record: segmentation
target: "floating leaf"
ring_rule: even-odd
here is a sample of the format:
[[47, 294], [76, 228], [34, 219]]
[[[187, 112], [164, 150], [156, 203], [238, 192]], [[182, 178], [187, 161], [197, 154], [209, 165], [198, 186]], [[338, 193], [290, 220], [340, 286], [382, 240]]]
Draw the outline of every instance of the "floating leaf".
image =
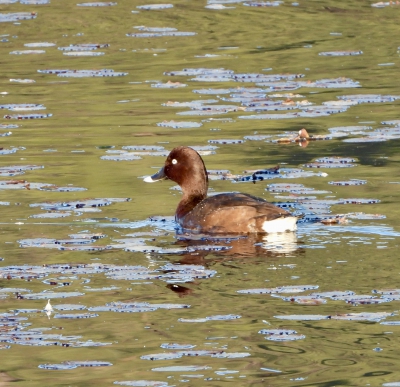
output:
[[18, 12], [16, 13], [0, 13], [0, 22], [13, 22], [21, 20], [34, 19], [38, 16], [36, 12]]
[[138, 6], [135, 8], [146, 10], [155, 10], [164, 9], [173, 8], [173, 5], [171, 4], [148, 4], [146, 5]]
[[365, 180], [353, 179], [349, 179], [351, 180], [335, 181], [331, 181], [327, 183], [329, 184], [339, 186], [348, 186], [363, 185], [367, 183], [367, 181]]
[[169, 127], [177, 129], [178, 128], [197, 128], [202, 126], [204, 124], [195, 122], [191, 122], [185, 121], [187, 122], [168, 121], [164, 121], [164, 122], [157, 123], [157, 126], [164, 127]]
[[87, 3], [83, 3], [77, 4], [77, 6], [94, 7], [112, 6], [114, 6], [118, 4], [115, 2], [89, 2]]
[[363, 53], [363, 52], [359, 50], [357, 51], [353, 51], [350, 50], [346, 51], [337, 51], [321, 52], [317, 55], [324, 56], [353, 56], [362, 55]]

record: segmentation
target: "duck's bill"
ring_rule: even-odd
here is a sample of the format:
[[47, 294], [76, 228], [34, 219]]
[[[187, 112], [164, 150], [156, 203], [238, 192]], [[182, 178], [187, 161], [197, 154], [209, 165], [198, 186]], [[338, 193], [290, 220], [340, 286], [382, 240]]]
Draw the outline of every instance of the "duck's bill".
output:
[[167, 177], [164, 172], [164, 167], [163, 167], [155, 174], [151, 176], [148, 176], [144, 178], [144, 181], [149, 183], [158, 182], [156, 181], [167, 179]]

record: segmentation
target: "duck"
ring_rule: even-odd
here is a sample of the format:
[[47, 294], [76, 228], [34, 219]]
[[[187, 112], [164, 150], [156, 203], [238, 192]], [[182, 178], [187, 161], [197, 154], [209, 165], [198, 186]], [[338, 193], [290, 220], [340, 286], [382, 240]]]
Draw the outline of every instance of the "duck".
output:
[[297, 217], [265, 200], [246, 193], [222, 193], [207, 197], [208, 185], [208, 174], [203, 160], [197, 151], [189, 147], [180, 146], [173, 149], [168, 155], [163, 167], [155, 174], [145, 177], [144, 181], [150, 183], [162, 180], [169, 179], [177, 183], [181, 188], [183, 195], [176, 210], [175, 219], [184, 232], [199, 234], [251, 234], [258, 233], [265, 234], [290, 231], [295, 231], [297, 227]]

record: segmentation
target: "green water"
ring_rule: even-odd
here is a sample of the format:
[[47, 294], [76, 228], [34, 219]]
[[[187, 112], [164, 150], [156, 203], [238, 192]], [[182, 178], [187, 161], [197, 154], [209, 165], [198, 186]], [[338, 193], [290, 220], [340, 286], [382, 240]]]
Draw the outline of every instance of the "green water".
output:
[[[382, 325], [375, 321], [342, 321], [331, 319], [316, 321], [286, 320], [273, 317], [289, 315], [334, 315], [365, 312], [397, 312], [400, 301], [358, 306], [328, 299], [326, 304], [310, 305], [288, 302], [268, 294], [240, 294], [237, 290], [295, 285], [316, 285], [319, 292], [351, 290], [360, 295], [372, 295], [372, 290], [398, 288], [399, 195], [399, 140], [364, 143], [342, 142], [343, 138], [311, 142], [307, 147], [258, 141], [219, 146], [214, 155], [203, 156], [208, 169], [229, 169], [232, 174], [275, 166], [296, 168], [319, 157], [334, 156], [357, 158], [357, 167], [324, 169], [329, 176], [274, 180], [270, 183], [295, 183], [332, 192], [318, 198], [374, 198], [381, 202], [368, 205], [333, 205], [333, 213], [362, 212], [387, 216], [380, 220], [349, 220], [347, 224], [329, 226], [300, 224], [295, 249], [287, 253], [265, 250], [252, 239], [218, 244], [230, 246], [231, 250], [182, 255], [125, 251], [117, 248], [98, 252], [74, 251], [19, 246], [18, 240], [29, 238], [65, 238], [83, 231], [107, 234], [95, 245], [107, 245], [129, 233], [159, 231], [154, 241], [145, 242], [165, 249], [186, 244], [176, 240], [172, 223], [148, 225], [148, 216], [173, 216], [180, 193], [169, 189], [174, 183], [146, 184], [139, 178], [152, 173], [163, 164], [164, 157], [143, 156], [140, 160], [114, 162], [102, 160], [108, 146], [157, 145], [169, 150], [178, 145], [203, 146], [213, 139], [240, 139], [251, 134], [276, 135], [305, 128], [314, 135], [327, 135], [331, 127], [359, 125], [383, 127], [379, 122], [398, 119], [399, 101], [353, 105], [347, 111], [323, 117], [270, 120], [242, 120], [243, 111], [222, 114], [194, 129], [173, 129], [156, 126], [163, 121], [202, 121], [209, 116], [180, 116], [175, 113], [189, 109], [161, 106], [168, 101], [218, 99], [217, 95], [197, 94], [192, 90], [246, 87], [255, 87], [253, 83], [191, 81], [194, 76], [166, 76], [163, 72], [194, 68], [228, 68], [236, 73], [305, 74], [304, 80], [345, 77], [360, 82], [361, 88], [303, 88], [293, 91], [316, 105], [345, 94], [367, 94], [400, 95], [398, 84], [398, 22], [400, 5], [377, 9], [366, 1], [337, 2], [301, 0], [297, 7], [288, 2], [276, 7], [248, 7], [240, 3], [227, 3], [222, 10], [205, 9], [206, 1], [176, 1], [173, 8], [132, 13], [142, 1], [120, 1], [112, 7], [80, 7], [70, 0], [54, 0], [45, 5], [1, 4], [1, 12], [37, 12], [37, 19], [0, 23], [1, 91], [0, 104], [42, 103], [47, 110], [20, 112], [1, 110], [2, 115], [52, 113], [50, 118], [30, 120], [0, 120], [1, 124], [18, 124], [16, 129], [0, 129], [0, 133], [11, 131], [12, 135], [0, 138], [2, 148], [25, 147], [12, 154], [0, 155], [1, 166], [36, 164], [45, 167], [2, 179], [87, 188], [81, 192], [48, 192], [35, 189], [0, 190], [1, 213], [0, 222], [1, 266], [92, 263], [115, 265], [140, 265], [154, 270], [169, 262], [199, 263], [216, 272], [211, 278], [177, 283], [192, 290], [183, 295], [170, 290], [164, 280], [118, 280], [107, 277], [104, 273], [71, 275], [65, 280], [62, 273], [32, 280], [0, 278], [0, 288], [23, 288], [33, 291], [81, 291], [84, 296], [50, 300], [53, 305], [69, 303], [92, 307], [118, 301], [157, 304], [189, 304], [190, 308], [137, 313], [98, 312], [99, 317], [78, 319], [48, 319], [45, 313], [19, 313], [32, 328], [52, 328], [46, 333], [83, 337], [79, 340], [110, 343], [104, 346], [71, 347], [7, 344], [11, 348], [0, 350], [0, 386], [110, 386], [116, 381], [158, 381], [160, 386], [336, 386], [356, 386], [400, 382], [399, 360], [400, 352], [399, 326]], [[46, 212], [30, 204], [91, 198], [128, 198], [132, 201], [114, 203], [98, 212], [53, 219], [37, 219], [29, 216]], [[201, 356], [149, 361], [139, 357], [175, 351], [161, 348], [162, 343], [191, 344], [197, 349], [250, 354], [235, 358]], [[45, 69], [99, 70], [106, 69], [129, 73], [121, 78], [64, 78], [36, 72]], [[267, 182], [235, 184], [217, 179], [209, 184], [214, 191], [242, 191], [271, 200], [279, 200], [265, 190]], [[126, 37], [140, 25], [151, 27], [173, 27], [181, 31], [197, 32], [195, 36], [145, 38]], [[68, 57], [56, 48], [81, 43], [109, 44], [101, 57]], [[17, 309], [43, 309], [47, 300], [17, 299], [13, 292], [0, 301], [0, 314]], [[40, 369], [38, 365], [93, 360], [111, 362], [112, 366], [54, 370]], [[263, 329], [291, 329], [306, 337], [296, 341], [269, 341], [257, 332]], [[361, 49], [362, 56], [323, 57], [318, 52]], [[362, 186], [332, 186], [327, 182], [354, 178], [368, 180]], [[195, 319], [229, 314], [242, 316], [238, 319], [185, 322], [178, 319]], [[151, 84], [170, 81], [186, 83], [187, 87], [175, 89], [154, 88]], [[43, 49], [45, 54], [9, 55], [12, 50]], [[42, 280], [70, 281], [72, 285], [55, 288]], [[52, 42], [55, 47], [24, 47], [25, 43]], [[198, 370], [153, 369], [176, 366], [200, 366]], [[35, 83], [11, 83], [9, 79], [32, 79]], [[196, 57], [214, 53], [217, 57]], [[109, 288], [94, 292], [88, 288]], [[397, 320], [395, 315], [382, 321]]]

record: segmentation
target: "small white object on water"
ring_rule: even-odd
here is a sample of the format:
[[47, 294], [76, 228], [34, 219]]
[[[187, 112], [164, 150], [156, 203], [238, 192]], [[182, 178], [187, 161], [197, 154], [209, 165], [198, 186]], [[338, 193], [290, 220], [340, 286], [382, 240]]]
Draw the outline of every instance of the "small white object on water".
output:
[[53, 308], [51, 304], [50, 303], [50, 299], [49, 299], [47, 304], [44, 309], [47, 311], [45, 312], [50, 312], [50, 314], [53, 310]]

